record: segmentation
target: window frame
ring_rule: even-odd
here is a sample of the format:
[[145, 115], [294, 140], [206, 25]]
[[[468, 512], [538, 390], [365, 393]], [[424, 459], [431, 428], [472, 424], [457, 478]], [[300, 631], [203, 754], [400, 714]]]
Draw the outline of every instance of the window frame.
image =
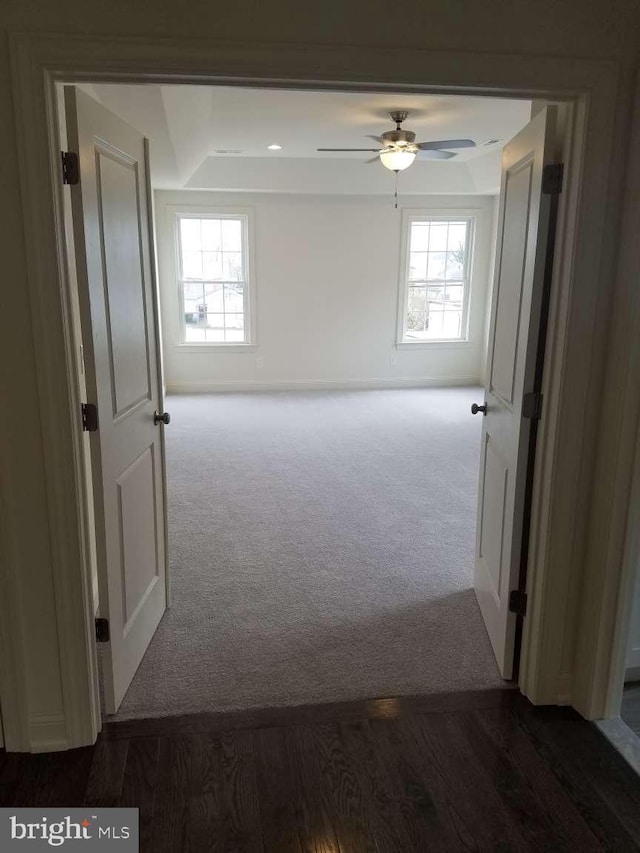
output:
[[[253, 210], [249, 208], [226, 207], [222, 205], [209, 205], [205, 206], [173, 206], [170, 212], [173, 221], [174, 261], [174, 270], [178, 304], [178, 347], [192, 351], [224, 350], [228, 352], [254, 350], [257, 345], [255, 280], [254, 271], [254, 241]], [[184, 305], [184, 283], [182, 275], [182, 247], [180, 225], [181, 219], [235, 219], [241, 221], [242, 233], [242, 252], [244, 280], [243, 308], [245, 341], [187, 341]]]
[[[424, 348], [459, 348], [472, 346], [469, 329], [470, 311], [473, 289], [473, 273], [475, 254], [475, 242], [478, 218], [480, 213], [478, 209], [437, 208], [435, 209], [404, 209], [402, 213], [401, 228], [401, 255], [398, 297], [396, 340], [396, 349], [414, 350]], [[468, 224], [468, 236], [464, 269], [463, 290], [463, 308], [461, 322], [461, 336], [457, 338], [436, 338], [428, 340], [406, 340], [409, 287], [410, 239], [412, 223], [417, 222], [463, 222]]]

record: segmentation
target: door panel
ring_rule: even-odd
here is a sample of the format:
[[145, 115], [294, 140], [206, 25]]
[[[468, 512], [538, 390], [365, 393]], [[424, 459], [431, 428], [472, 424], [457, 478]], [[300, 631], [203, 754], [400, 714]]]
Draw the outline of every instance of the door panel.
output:
[[505, 174], [505, 207], [502, 261], [499, 269], [495, 295], [497, 310], [491, 367], [491, 390], [500, 395], [505, 402], [513, 403], [517, 356], [517, 348], [523, 299], [528, 217], [531, 191], [532, 162], [525, 162], [518, 168]]
[[100, 616], [109, 619], [110, 635], [101, 666], [106, 713], [116, 712], [164, 612], [166, 604], [166, 561], [165, 472], [161, 425], [154, 424], [154, 411], [162, 408], [157, 303], [152, 266], [147, 142], [140, 134], [83, 93], [65, 86], [68, 144], [79, 156], [81, 183], [71, 187], [74, 238], [86, 366], [87, 398], [98, 406], [98, 432], [90, 433], [95, 511]]
[[543, 294], [550, 270], [547, 248], [552, 197], [542, 193], [543, 168], [554, 160], [556, 109], [547, 106], [504, 148], [499, 211], [497, 253], [489, 341], [489, 353], [481, 450], [477, 535], [474, 587], [499, 667], [504, 679], [513, 677], [516, 615], [508, 610], [510, 593], [519, 587], [522, 544], [522, 535], [531, 430], [531, 421], [523, 416], [523, 402], [525, 395], [534, 391]]
[[143, 399], [150, 399], [149, 355], [143, 274], [144, 270], [140, 247], [143, 236], [140, 232], [139, 202], [137, 194], [138, 178], [136, 164], [113, 152], [99, 150], [96, 173], [104, 264], [104, 284], [107, 297], [107, 315], [110, 357], [113, 367], [114, 414], [120, 414]]
[[117, 482], [122, 548], [120, 568], [123, 596], [124, 632], [127, 633], [132, 620], [139, 608], [151, 591], [158, 578], [158, 559], [154, 509], [157, 502], [155, 478], [154, 449], [151, 445], [122, 473]]

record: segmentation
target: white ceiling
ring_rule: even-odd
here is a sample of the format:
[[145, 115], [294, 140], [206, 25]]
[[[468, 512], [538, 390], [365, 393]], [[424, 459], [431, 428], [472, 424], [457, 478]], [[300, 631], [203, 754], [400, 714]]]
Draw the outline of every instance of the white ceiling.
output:
[[[463, 150], [449, 162], [416, 162], [401, 177], [405, 192], [427, 192], [436, 184], [441, 193], [449, 178], [455, 192], [498, 192], [500, 148], [530, 119], [530, 101], [454, 96], [328, 92], [230, 87], [97, 84], [83, 88], [151, 139], [153, 184], [160, 188], [195, 188], [275, 191], [386, 192], [393, 176], [378, 163], [364, 167], [362, 163], [374, 155], [353, 153], [318, 153], [317, 147], [377, 147], [374, 141], [366, 137], [394, 128], [386, 113], [396, 108], [411, 112], [403, 127], [416, 132], [418, 141], [466, 137], [475, 140], [477, 148]], [[241, 161], [245, 158], [254, 158], [243, 175]], [[283, 146], [281, 151], [269, 151], [267, 147], [274, 142]], [[288, 180], [287, 161], [296, 180]], [[234, 185], [224, 185], [227, 171]]]

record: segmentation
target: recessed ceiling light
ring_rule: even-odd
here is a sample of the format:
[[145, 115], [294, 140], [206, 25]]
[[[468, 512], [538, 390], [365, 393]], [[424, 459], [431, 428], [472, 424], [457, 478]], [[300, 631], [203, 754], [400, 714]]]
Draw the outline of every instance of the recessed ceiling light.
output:
[[281, 150], [282, 148], [282, 146], [278, 144], [270, 144], [268, 147], [269, 150]]

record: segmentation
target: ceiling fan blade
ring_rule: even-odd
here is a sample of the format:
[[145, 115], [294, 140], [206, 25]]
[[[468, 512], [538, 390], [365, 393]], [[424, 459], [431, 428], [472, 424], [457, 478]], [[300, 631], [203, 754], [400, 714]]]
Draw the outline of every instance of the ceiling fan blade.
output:
[[379, 155], [377, 155], [372, 158], [371, 158], [366, 161], [364, 161], [365, 164], [369, 164], [375, 162], [379, 162], [380, 158], [379, 159]]
[[371, 139], [378, 143], [378, 144], [382, 146], [384, 145], [384, 141], [382, 137], [371, 135], [367, 135], [366, 139], [367, 138]]
[[468, 139], [452, 139], [448, 140], [444, 140], [423, 142], [417, 144], [419, 149], [424, 150], [455, 149], [453, 148], [468, 148], [475, 147], [475, 141]]
[[318, 148], [317, 151], [320, 152], [366, 152], [377, 153], [380, 149], [366, 149], [344, 148]]
[[422, 149], [417, 151], [417, 159], [422, 160], [447, 160], [456, 157], [457, 153], [438, 150]]

